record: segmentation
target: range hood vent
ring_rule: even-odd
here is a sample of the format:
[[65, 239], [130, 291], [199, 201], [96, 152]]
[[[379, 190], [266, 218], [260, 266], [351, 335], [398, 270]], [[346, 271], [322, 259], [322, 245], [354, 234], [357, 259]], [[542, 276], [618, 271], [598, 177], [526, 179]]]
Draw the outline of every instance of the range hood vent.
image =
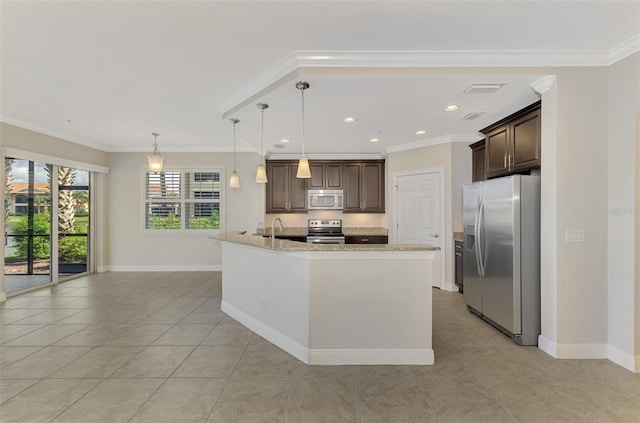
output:
[[501, 88], [507, 84], [503, 83], [486, 83], [482, 84], [478, 83], [477, 84], [473, 84], [466, 88], [462, 93], [473, 94], [484, 94], [493, 93], [497, 91]]
[[460, 120], [469, 121], [474, 120], [486, 113], [484, 112], [471, 112], [460, 118]]

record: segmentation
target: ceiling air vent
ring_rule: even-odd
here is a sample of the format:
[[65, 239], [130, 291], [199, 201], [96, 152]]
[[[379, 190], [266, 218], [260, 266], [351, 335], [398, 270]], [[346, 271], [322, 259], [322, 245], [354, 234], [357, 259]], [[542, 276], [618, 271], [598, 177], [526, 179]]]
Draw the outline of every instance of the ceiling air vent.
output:
[[471, 112], [459, 119], [461, 120], [465, 120], [467, 121], [474, 120], [483, 115], [486, 112]]
[[282, 149], [285, 148], [285, 145], [281, 144], [273, 144], [273, 147], [278, 149]]
[[466, 88], [462, 93], [475, 94], [486, 94], [495, 92], [507, 84], [503, 83], [490, 83], [488, 84], [473, 84]]

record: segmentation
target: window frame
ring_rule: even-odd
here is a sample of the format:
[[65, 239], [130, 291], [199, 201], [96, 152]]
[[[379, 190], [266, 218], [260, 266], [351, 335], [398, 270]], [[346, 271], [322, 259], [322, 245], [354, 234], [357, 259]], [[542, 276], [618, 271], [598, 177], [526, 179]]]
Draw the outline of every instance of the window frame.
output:
[[[225, 220], [224, 206], [225, 196], [225, 178], [223, 165], [216, 165], [204, 168], [200, 166], [194, 167], [188, 167], [188, 166], [164, 168], [162, 172], [178, 172], [180, 175], [180, 197], [175, 199], [167, 199], [163, 202], [180, 203], [180, 229], [150, 229], [146, 228], [147, 208], [147, 204], [157, 202], [158, 199], [151, 198], [147, 198], [146, 193], [148, 178], [149, 171], [147, 167], [142, 167], [141, 188], [142, 203], [141, 220], [141, 227], [144, 235], [161, 236], [208, 236], [217, 235], [224, 232]], [[219, 173], [220, 177], [220, 193], [219, 198], [187, 198], [186, 187], [186, 175], [190, 173]], [[195, 203], [218, 204], [220, 226], [219, 229], [190, 229], [186, 228], [186, 221], [187, 204], [197, 204]]]

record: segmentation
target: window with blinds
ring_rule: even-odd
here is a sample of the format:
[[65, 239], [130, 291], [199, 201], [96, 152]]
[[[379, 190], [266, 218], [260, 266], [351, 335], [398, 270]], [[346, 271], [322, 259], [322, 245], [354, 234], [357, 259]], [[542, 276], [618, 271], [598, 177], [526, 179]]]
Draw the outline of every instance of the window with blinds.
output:
[[145, 171], [145, 230], [155, 232], [159, 231], [165, 233], [194, 233], [199, 230], [209, 232], [221, 229], [221, 170], [208, 170], [206, 171], [169, 171], [154, 173]]

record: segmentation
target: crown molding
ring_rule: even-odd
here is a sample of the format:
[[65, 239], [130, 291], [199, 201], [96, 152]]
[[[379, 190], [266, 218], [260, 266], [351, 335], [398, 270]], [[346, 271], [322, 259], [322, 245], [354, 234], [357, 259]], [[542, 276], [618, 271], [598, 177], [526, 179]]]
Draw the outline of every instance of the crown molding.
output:
[[278, 63], [268, 69], [264, 72], [256, 79], [234, 94], [217, 107], [224, 118], [227, 118], [232, 111], [257, 94], [269, 88], [277, 82], [285, 78], [290, 74], [299, 69], [300, 66], [295, 51], [286, 56]]
[[408, 143], [387, 147], [385, 150], [387, 154], [398, 152], [411, 150], [443, 144], [450, 143], [464, 143], [471, 144], [485, 137], [481, 134], [477, 133], [475, 134], [454, 134], [431, 138]]
[[[338, 153], [334, 154], [330, 153], [318, 153], [316, 154], [306, 154], [306, 157], [311, 160], [380, 160], [387, 156], [379, 153]], [[268, 152], [264, 157], [270, 160], [298, 160], [302, 155], [294, 153], [272, 153]]]
[[57, 138], [61, 140], [74, 143], [105, 152], [112, 151], [106, 146], [101, 144], [93, 143], [83, 140], [75, 139], [59, 133], [52, 131], [18, 120], [6, 115], [0, 115], [0, 122], [42, 134]]
[[556, 75], [547, 75], [537, 80], [530, 84], [530, 87], [539, 95], [541, 95], [549, 90], [555, 83], [556, 79]]
[[295, 56], [299, 67], [385, 67], [389, 68], [416, 67], [516, 67], [539, 66], [603, 66], [609, 63], [610, 51], [552, 50], [466, 50], [432, 51], [394, 51], [296, 51]]
[[640, 52], [640, 34], [636, 34], [636, 35], [612, 48], [609, 53], [609, 66], [635, 53]]
[[450, 67], [577, 67], [608, 66], [640, 50], [640, 35], [637, 35], [609, 50], [466, 50], [432, 51], [383, 50], [379, 51], [294, 51], [263, 73], [259, 77], [231, 96], [218, 106], [218, 110], [226, 117], [257, 95], [270, 89], [293, 73], [303, 68], [427, 68]]

